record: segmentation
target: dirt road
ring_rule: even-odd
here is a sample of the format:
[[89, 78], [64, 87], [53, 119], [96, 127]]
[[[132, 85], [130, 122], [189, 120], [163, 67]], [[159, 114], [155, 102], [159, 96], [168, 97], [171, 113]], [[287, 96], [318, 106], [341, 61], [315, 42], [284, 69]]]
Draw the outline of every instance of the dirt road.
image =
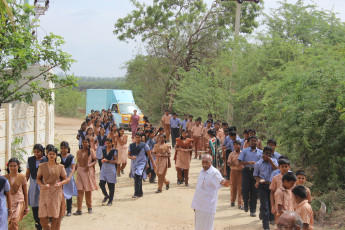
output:
[[[119, 178], [116, 185], [115, 200], [112, 207], [102, 206], [101, 203], [103, 196], [100, 190], [93, 192], [93, 214], [87, 214], [85, 202], [83, 205], [83, 216], [77, 216], [65, 217], [62, 222], [62, 229], [67, 230], [107, 230], [111, 229], [126, 230], [141, 230], [148, 229], [153, 230], [157, 229], [169, 230], [194, 229], [194, 213], [191, 207], [191, 202], [194, 194], [197, 178], [201, 168], [201, 161], [193, 159], [191, 163], [190, 176], [190, 186], [176, 185], [176, 173], [174, 165], [168, 171], [167, 178], [171, 183], [170, 189], [159, 194], [154, 194], [157, 189], [157, 184], [143, 183], [144, 197], [135, 200], [131, 198], [134, 192], [133, 179], [128, 178], [129, 166], [125, 170], [125, 174]], [[248, 229], [253, 230], [258, 229], [262, 229], [261, 221], [257, 217], [253, 218], [247, 213], [234, 207], [230, 207], [230, 192], [229, 188], [223, 188], [219, 190], [219, 197], [216, 216], [215, 217], [215, 229], [219, 230], [224, 229]], [[64, 140], [69, 142], [71, 146], [74, 155], [78, 148], [78, 142], [76, 138], [77, 131], [80, 127], [82, 120], [76, 119], [55, 117], [55, 139], [57, 144]], [[97, 181], [99, 177], [99, 169], [97, 165]], [[74, 203], [73, 212], [77, 210]]]

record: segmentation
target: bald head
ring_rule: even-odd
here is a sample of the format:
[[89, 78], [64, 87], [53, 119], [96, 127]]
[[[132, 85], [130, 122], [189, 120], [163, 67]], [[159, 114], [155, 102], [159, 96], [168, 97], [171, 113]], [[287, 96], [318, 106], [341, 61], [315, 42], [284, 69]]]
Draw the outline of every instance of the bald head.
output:
[[303, 229], [303, 222], [301, 218], [296, 212], [290, 211], [286, 211], [280, 216], [277, 222], [277, 225], [280, 226], [294, 226], [294, 229], [298, 230]]
[[210, 162], [212, 162], [213, 159], [211, 155], [209, 154], [204, 154], [202, 158], [202, 160], [205, 160], [206, 162], [206, 160]]

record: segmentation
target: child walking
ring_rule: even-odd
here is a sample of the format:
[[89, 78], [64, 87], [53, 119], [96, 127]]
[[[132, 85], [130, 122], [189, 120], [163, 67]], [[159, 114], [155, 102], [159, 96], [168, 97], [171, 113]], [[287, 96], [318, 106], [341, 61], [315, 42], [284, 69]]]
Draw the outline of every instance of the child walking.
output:
[[295, 183], [297, 179], [295, 175], [291, 172], [288, 172], [283, 176], [282, 181], [283, 182], [281, 186], [277, 189], [274, 195], [275, 205], [275, 211], [276, 209], [275, 216], [275, 222], [277, 221], [279, 217], [283, 214], [284, 211], [294, 211], [293, 204], [293, 199], [292, 195], [291, 190], [294, 186]]

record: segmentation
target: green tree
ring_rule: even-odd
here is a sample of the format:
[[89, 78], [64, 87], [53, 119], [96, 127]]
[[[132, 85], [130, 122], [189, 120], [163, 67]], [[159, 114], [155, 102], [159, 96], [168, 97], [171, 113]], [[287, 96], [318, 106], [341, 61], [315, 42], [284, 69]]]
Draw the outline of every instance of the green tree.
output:
[[[62, 37], [52, 34], [47, 35], [39, 42], [32, 33], [34, 26], [32, 22], [32, 16], [34, 16], [33, 6], [23, 5], [20, 1], [12, 0], [9, 5], [12, 11], [15, 21], [14, 27], [5, 19], [5, 25], [0, 28], [0, 75], [2, 79], [0, 83], [0, 104], [15, 101], [24, 101], [30, 103], [35, 94], [39, 95], [42, 99], [48, 102], [52, 102], [52, 93], [55, 88], [48, 88], [41, 84], [42, 81], [48, 82], [49, 81], [60, 87], [70, 87], [76, 85], [77, 79], [72, 75], [67, 75], [64, 77], [59, 77], [49, 71], [58, 68], [66, 73], [74, 61], [70, 55], [60, 49], [64, 42]], [[38, 74], [25, 76], [23, 74], [28, 68], [35, 64], [39, 64], [42, 68]]]
[[84, 108], [85, 110], [86, 100], [85, 93], [77, 91], [76, 89], [72, 88], [61, 88], [55, 91], [55, 110], [58, 115], [60, 115], [68, 117], [77, 117], [81, 115], [85, 115], [78, 112], [78, 108]]
[[[224, 43], [232, 34], [235, 15], [235, 2], [223, 2], [220, 4], [216, 0], [209, 6], [202, 0], [181, 0], [177, 1], [165, 0], [154, 0], [152, 5], [145, 5], [136, 0], [131, 0], [136, 9], [125, 17], [120, 19], [116, 22], [114, 32], [118, 37], [119, 40], [124, 41], [132, 40], [138, 37], [147, 44], [147, 53], [151, 56], [160, 59], [161, 65], [166, 66], [169, 78], [165, 82], [164, 104], [171, 110], [178, 87], [179, 83], [184, 77], [178, 73], [180, 68], [186, 71], [190, 71], [207, 58], [217, 57], [224, 48]], [[243, 14], [241, 28], [242, 32], [250, 33], [257, 25], [255, 20], [262, 6], [255, 4], [247, 3], [243, 4], [242, 13]]]

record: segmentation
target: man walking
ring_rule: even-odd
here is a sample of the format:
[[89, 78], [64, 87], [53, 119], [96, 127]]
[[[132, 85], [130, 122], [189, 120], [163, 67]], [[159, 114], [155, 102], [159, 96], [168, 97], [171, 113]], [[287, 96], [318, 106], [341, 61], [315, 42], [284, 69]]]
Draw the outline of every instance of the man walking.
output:
[[218, 196], [218, 191], [222, 186], [229, 187], [230, 185], [230, 181], [224, 179], [221, 174], [217, 169], [212, 166], [212, 156], [208, 154], [204, 154], [202, 158], [202, 166], [203, 168], [200, 173], [198, 179], [194, 196], [192, 203], [192, 207], [195, 212], [195, 230], [213, 230], [214, 220], [215, 215], [216, 211]]
[[180, 119], [178, 118], [176, 113], [173, 113], [172, 116], [173, 116], [170, 120], [171, 132], [172, 146], [174, 149], [176, 142], [176, 138], [180, 137], [179, 136], [179, 134], [181, 123]]

